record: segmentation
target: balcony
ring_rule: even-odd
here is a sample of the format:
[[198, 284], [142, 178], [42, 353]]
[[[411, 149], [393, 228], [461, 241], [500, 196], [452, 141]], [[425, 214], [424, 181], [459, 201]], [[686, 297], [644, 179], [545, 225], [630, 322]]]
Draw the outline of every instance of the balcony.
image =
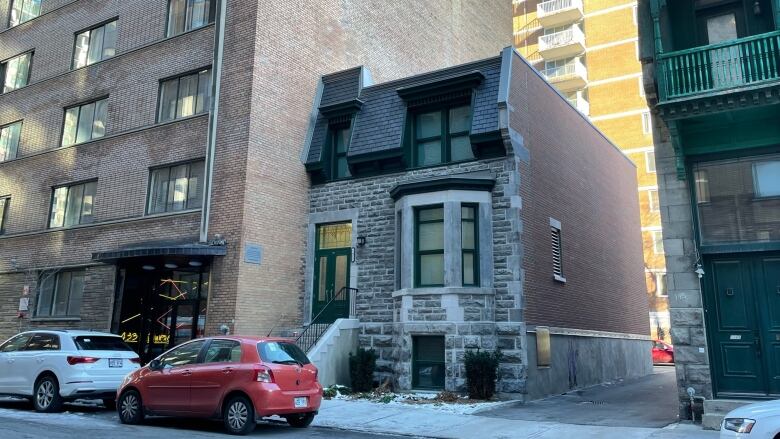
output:
[[585, 52], [585, 36], [578, 26], [574, 25], [568, 29], [551, 34], [540, 36], [538, 42], [538, 51], [545, 60], [550, 60], [578, 56]]
[[544, 77], [562, 93], [566, 93], [584, 88], [587, 84], [587, 68], [576, 58], [574, 61], [562, 66], [545, 69], [541, 72]]
[[657, 66], [659, 101], [661, 103], [677, 99], [704, 96], [729, 90], [735, 90], [745, 87], [755, 88], [763, 85], [780, 81], [780, 30], [711, 45], [661, 54], [657, 58]]
[[537, 19], [542, 26], [547, 28], [570, 24], [581, 20], [584, 16], [582, 0], [549, 0], [537, 4]]
[[588, 117], [590, 109], [589, 103], [584, 96], [584, 92], [580, 91], [571, 96], [567, 98], [567, 101], [580, 112], [584, 115]]

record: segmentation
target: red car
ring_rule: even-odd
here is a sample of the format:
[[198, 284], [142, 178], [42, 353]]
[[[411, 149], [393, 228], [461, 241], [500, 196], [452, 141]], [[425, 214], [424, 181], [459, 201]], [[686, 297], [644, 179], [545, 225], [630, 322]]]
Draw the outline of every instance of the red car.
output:
[[117, 409], [120, 421], [127, 424], [138, 424], [148, 415], [195, 417], [222, 419], [226, 430], [232, 434], [247, 434], [255, 428], [257, 418], [280, 415], [293, 427], [307, 427], [317, 414], [322, 398], [322, 388], [317, 379], [317, 369], [298, 346], [286, 339], [232, 336], [196, 339], [180, 345], [162, 354], [147, 365], [127, 375], [117, 391]]
[[654, 364], [665, 364], [674, 363], [674, 349], [672, 345], [660, 340], [654, 340], [652, 350], [652, 359]]

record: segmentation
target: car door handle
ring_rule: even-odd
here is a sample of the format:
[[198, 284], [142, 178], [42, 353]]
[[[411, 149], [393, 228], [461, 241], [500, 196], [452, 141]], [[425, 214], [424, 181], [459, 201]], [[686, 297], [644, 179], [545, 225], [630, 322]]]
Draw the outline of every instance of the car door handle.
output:
[[190, 376], [192, 374], [191, 370], [187, 369], [185, 371], [184, 369], [181, 373], [182, 376]]
[[222, 369], [223, 373], [228, 374], [230, 374], [233, 370], [233, 368], [231, 367], [226, 367]]
[[9, 363], [13, 363], [16, 361], [12, 358], [10, 358], [6, 361]]

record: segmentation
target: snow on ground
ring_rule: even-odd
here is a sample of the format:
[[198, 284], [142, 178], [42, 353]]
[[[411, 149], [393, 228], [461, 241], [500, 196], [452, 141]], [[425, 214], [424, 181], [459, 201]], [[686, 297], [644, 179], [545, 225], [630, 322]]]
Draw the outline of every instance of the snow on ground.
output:
[[336, 396], [332, 399], [347, 401], [358, 401], [371, 403], [376, 405], [378, 410], [384, 406], [390, 406], [413, 407], [454, 414], [468, 415], [516, 403], [515, 401], [469, 401], [467, 397], [462, 397], [453, 402], [438, 400], [439, 394], [430, 392], [404, 393], [387, 393], [379, 395], [361, 394], [341, 394], [338, 390]]

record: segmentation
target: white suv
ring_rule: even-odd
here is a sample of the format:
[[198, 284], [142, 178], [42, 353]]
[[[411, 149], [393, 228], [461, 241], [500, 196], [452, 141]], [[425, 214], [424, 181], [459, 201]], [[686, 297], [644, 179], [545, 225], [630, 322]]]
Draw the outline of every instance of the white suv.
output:
[[26, 397], [32, 399], [36, 411], [47, 412], [58, 411], [64, 401], [78, 399], [102, 399], [107, 408], [113, 408], [118, 386], [126, 375], [140, 366], [139, 356], [116, 334], [88, 331], [64, 330], [37, 330], [20, 333], [0, 345], [0, 394]]

